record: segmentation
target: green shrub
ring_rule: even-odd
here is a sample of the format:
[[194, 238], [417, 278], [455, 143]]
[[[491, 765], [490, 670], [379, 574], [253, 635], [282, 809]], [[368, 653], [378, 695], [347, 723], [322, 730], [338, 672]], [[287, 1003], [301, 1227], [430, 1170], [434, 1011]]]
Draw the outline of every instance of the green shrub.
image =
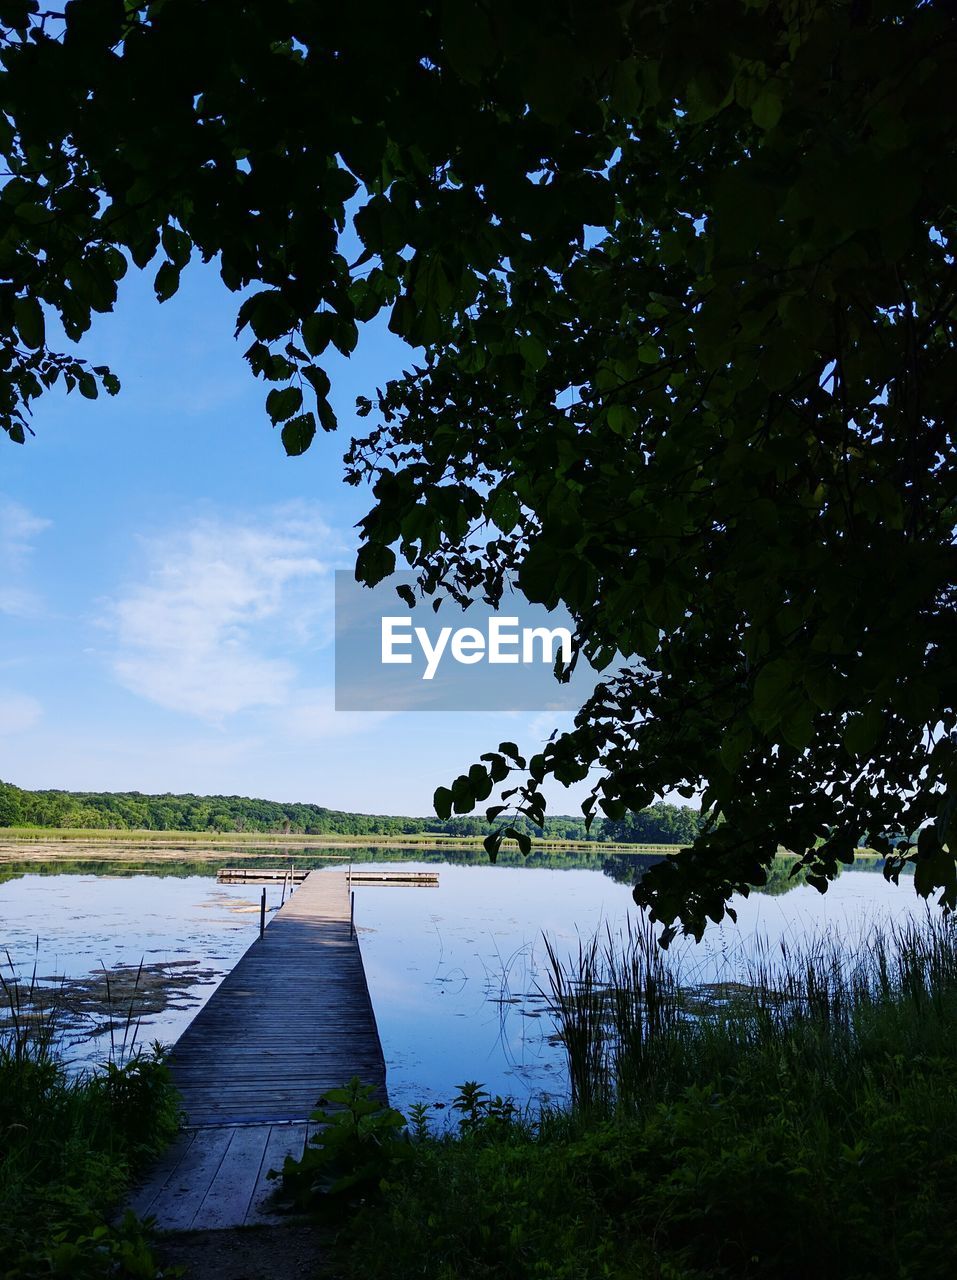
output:
[[310, 1117], [321, 1125], [312, 1136], [301, 1159], [286, 1158], [280, 1174], [270, 1171], [270, 1176], [282, 1178], [284, 1190], [299, 1207], [320, 1209], [331, 1200], [360, 1201], [376, 1194], [392, 1175], [397, 1165], [409, 1155], [409, 1143], [405, 1133], [406, 1121], [400, 1113], [376, 1100], [373, 1086], [363, 1084], [355, 1076], [346, 1086], [328, 1091], [323, 1101], [329, 1109], [320, 1106]]
[[137, 1055], [123, 1065], [112, 1064], [71, 1080], [47, 1043], [9, 1034], [0, 1044], [0, 1272], [9, 1280], [60, 1275], [80, 1278], [128, 1277], [132, 1280], [150, 1280], [161, 1273], [151, 1253], [145, 1227], [129, 1214], [118, 1226], [110, 1220], [134, 1172], [169, 1141], [178, 1124], [178, 1108], [167, 1067], [157, 1051]]

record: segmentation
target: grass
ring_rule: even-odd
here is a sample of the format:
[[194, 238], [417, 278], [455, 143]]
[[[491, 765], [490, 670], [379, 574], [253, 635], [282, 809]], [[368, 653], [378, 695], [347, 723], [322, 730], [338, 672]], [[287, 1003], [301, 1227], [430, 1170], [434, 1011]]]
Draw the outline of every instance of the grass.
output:
[[719, 1277], [928, 1280], [952, 1276], [957, 1229], [957, 926], [952, 919], [930, 919], [874, 931], [857, 947], [833, 934], [745, 958], [727, 981], [703, 990], [679, 962], [660, 952], [646, 929], [584, 945], [572, 964], [551, 961], [552, 1005], [570, 1060], [575, 1105], [565, 1113], [503, 1117], [499, 1100], [479, 1101], [457, 1133], [433, 1138], [419, 1126], [405, 1159], [383, 1164], [384, 1184], [340, 1237], [339, 1264], [344, 1276], [374, 1280], [426, 1277], [442, 1280], [614, 1279], [709, 1280]]
[[[21, 827], [1, 827], [0, 845], [67, 845], [71, 843], [118, 844], [139, 848], [190, 845], [225, 847], [244, 845], [251, 847], [340, 848], [380, 847], [402, 849], [445, 847], [451, 848], [482, 849], [484, 836], [456, 836], [443, 833], [417, 833], [402, 835], [362, 835], [255, 832], [182, 831], [139, 829]], [[543, 850], [567, 850], [600, 854], [604, 852], [659, 853], [673, 852], [681, 846], [661, 844], [620, 844], [605, 842], [535, 838], [533, 848]]]
[[[144, 1227], [129, 1215], [117, 1224], [111, 1220], [135, 1171], [166, 1145], [178, 1126], [178, 1106], [167, 1069], [157, 1051], [115, 1057], [97, 1070], [70, 1078], [58, 1053], [56, 992], [42, 999], [34, 976], [26, 986], [1, 978], [11, 1023], [0, 1035], [0, 1273], [9, 1280], [60, 1275], [92, 1280], [107, 1277], [147, 1280], [160, 1275]], [[124, 1038], [130, 1044], [129, 1025]]]

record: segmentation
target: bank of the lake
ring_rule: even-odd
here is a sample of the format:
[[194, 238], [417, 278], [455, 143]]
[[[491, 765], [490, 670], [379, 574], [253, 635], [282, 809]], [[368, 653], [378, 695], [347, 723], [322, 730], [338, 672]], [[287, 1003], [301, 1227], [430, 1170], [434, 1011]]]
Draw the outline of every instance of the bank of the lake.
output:
[[0, 1273], [9, 1280], [30, 1280], [51, 1276], [156, 1280], [162, 1275], [149, 1230], [131, 1216], [116, 1221], [115, 1213], [133, 1177], [161, 1152], [178, 1128], [178, 1102], [164, 1063], [148, 1053], [122, 1064], [114, 1062], [81, 1077], [68, 1076], [43, 1026], [25, 1017], [19, 1025], [0, 1034]]
[[[225, 850], [247, 851], [253, 855], [290, 849], [354, 851], [388, 849], [398, 852], [433, 849], [472, 851], [487, 858], [482, 836], [459, 836], [428, 833], [396, 836], [368, 835], [342, 836], [283, 833], [108, 829], [65, 829], [0, 827], [0, 862], [36, 857], [82, 857], [109, 847], [117, 857], [153, 853], [160, 857], [188, 853], [192, 857], [214, 860]], [[610, 852], [626, 852], [664, 856], [681, 848], [676, 844], [565, 840], [535, 837], [533, 849], [540, 851], [597, 855]]]

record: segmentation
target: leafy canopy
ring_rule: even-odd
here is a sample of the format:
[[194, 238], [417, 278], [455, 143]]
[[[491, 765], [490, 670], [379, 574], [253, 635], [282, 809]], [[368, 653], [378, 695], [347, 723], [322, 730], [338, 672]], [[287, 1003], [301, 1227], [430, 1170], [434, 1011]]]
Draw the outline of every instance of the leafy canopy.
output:
[[[602, 682], [568, 731], [527, 762], [509, 742], [436, 795], [439, 814], [468, 812], [517, 771], [509, 802], [534, 823], [544, 817], [543, 780], [596, 781], [584, 811], [617, 820], [669, 791], [702, 796], [712, 816], [690, 850], [649, 871], [636, 893], [670, 929], [721, 918], [730, 895], [764, 879], [779, 843], [799, 852], [808, 881], [823, 888], [862, 838], [890, 854], [889, 875], [913, 858], [917, 889], [957, 906], [954, 619], [955, 191], [953, 85], [957, 68], [957, 24], [946, 0], [676, 0], [664, 7], [605, 0], [363, 3], [71, 0], [63, 22], [20, 0], [3, 0], [0, 142], [11, 176], [0, 196], [0, 423], [22, 441], [31, 400], [60, 377], [86, 395], [117, 389], [114, 375], [49, 349], [43, 321], [55, 312], [71, 340], [114, 303], [126, 263], [157, 263], [156, 296], [171, 297], [190, 258], [216, 259], [227, 287], [244, 294], [237, 321], [253, 372], [270, 384], [265, 408], [293, 455], [334, 425], [322, 353], [354, 350], [358, 325], [388, 308], [391, 328], [424, 352], [415, 366], [361, 405], [371, 431], [349, 449], [347, 479], [374, 485], [356, 574], [370, 584], [390, 575], [398, 553], [419, 571], [423, 593], [499, 597], [510, 584], [546, 606], [563, 602], [577, 619], [579, 648], [599, 665], [619, 652], [627, 668]], [[350, 263], [343, 240], [355, 231], [362, 248]]]

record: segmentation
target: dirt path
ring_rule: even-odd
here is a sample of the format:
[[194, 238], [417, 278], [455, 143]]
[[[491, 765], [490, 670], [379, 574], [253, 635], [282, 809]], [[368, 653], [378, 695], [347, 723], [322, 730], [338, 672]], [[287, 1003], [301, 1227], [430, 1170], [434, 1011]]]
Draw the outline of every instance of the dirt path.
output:
[[290, 1224], [282, 1226], [182, 1233], [160, 1238], [156, 1251], [163, 1265], [184, 1268], [184, 1280], [302, 1280], [305, 1276], [315, 1280], [336, 1280], [326, 1261], [329, 1234], [312, 1224]]

